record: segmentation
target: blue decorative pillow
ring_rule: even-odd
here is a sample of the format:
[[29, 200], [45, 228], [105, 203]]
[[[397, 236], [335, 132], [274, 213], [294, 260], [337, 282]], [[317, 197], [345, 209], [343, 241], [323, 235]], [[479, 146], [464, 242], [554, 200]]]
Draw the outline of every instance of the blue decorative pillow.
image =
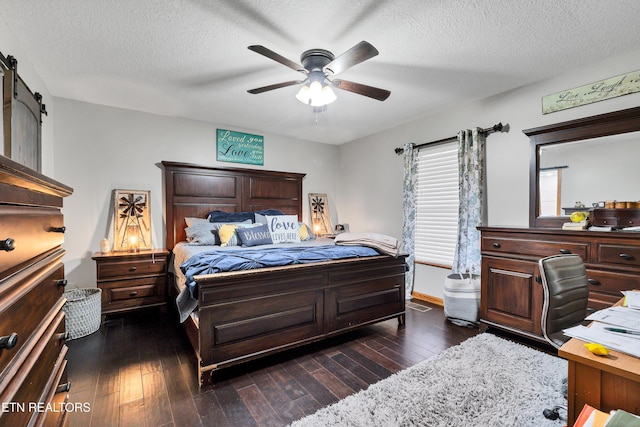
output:
[[259, 210], [255, 212], [255, 214], [264, 215], [273, 215], [275, 216], [280, 215], [284, 215], [284, 212], [274, 209], [262, 209], [264, 210]]
[[210, 212], [207, 216], [210, 222], [214, 222], [233, 223], [242, 222], [247, 220], [251, 220], [251, 222], [256, 222], [255, 214], [266, 215], [283, 215], [284, 213], [278, 210], [272, 209], [265, 209], [254, 212], [226, 212], [218, 210]]
[[235, 230], [242, 247], [248, 247], [261, 245], [272, 244], [273, 242], [267, 225], [259, 225], [249, 228], [238, 228]]
[[207, 217], [211, 223], [236, 223], [243, 222], [247, 220], [254, 221], [254, 216], [253, 212], [226, 212], [217, 210], [209, 213]]

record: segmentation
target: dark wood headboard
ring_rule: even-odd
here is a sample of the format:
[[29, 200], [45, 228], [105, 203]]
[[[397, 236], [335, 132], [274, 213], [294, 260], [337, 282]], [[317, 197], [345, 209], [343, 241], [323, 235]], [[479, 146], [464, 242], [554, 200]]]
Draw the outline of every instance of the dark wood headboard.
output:
[[166, 246], [170, 251], [177, 242], [185, 240], [185, 217], [193, 217], [204, 218], [210, 211], [217, 210], [229, 212], [250, 212], [265, 209], [278, 209], [289, 215], [296, 215], [302, 221], [302, 181], [306, 174], [237, 168], [223, 168], [202, 166], [190, 164], [162, 161], [163, 173], [165, 215], [166, 227]]

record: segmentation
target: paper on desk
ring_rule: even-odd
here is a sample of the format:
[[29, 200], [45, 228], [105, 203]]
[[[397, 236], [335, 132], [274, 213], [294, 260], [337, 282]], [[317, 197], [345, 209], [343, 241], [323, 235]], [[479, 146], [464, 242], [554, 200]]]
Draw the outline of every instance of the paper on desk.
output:
[[640, 331], [640, 311], [619, 306], [615, 306], [600, 310], [593, 313], [586, 318], [586, 320], [596, 321], [609, 324], [610, 325], [638, 331]]
[[621, 292], [625, 295], [626, 299], [626, 303], [628, 308], [636, 309], [640, 309], [640, 291], [623, 291], [625, 292]]
[[582, 340], [586, 342], [593, 342], [598, 343], [610, 349], [636, 357], [640, 357], [640, 340], [632, 338], [623, 334], [612, 333], [604, 329], [607, 325], [597, 322], [593, 322], [589, 328], [581, 325], [570, 328], [562, 331], [568, 336]]

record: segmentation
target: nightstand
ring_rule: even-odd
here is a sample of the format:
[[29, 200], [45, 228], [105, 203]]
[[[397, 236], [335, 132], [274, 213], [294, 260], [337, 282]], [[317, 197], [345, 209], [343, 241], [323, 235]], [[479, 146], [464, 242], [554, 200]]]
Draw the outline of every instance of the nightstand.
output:
[[129, 311], [151, 307], [166, 307], [167, 264], [169, 252], [163, 248], [154, 250], [142, 250], [138, 252], [112, 252], [104, 254], [99, 252], [95, 253], [92, 258], [96, 262], [97, 282], [98, 286], [102, 291], [102, 315]]

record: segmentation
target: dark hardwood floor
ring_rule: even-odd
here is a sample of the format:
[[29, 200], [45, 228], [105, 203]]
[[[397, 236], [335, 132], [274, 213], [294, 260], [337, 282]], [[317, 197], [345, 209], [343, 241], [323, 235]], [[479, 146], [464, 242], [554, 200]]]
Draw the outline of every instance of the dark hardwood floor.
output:
[[369, 385], [432, 356], [478, 333], [478, 329], [458, 327], [445, 320], [441, 307], [417, 303], [432, 308], [425, 312], [407, 308], [406, 326], [399, 329], [397, 320], [393, 319], [334, 338], [216, 372], [216, 384], [199, 389], [196, 377], [196, 359], [184, 332], [170, 314], [154, 310], [109, 317], [95, 334], [68, 342], [68, 375], [71, 383], [70, 402], [91, 410], [71, 412], [69, 426], [177, 426], [282, 426], [365, 388]]

